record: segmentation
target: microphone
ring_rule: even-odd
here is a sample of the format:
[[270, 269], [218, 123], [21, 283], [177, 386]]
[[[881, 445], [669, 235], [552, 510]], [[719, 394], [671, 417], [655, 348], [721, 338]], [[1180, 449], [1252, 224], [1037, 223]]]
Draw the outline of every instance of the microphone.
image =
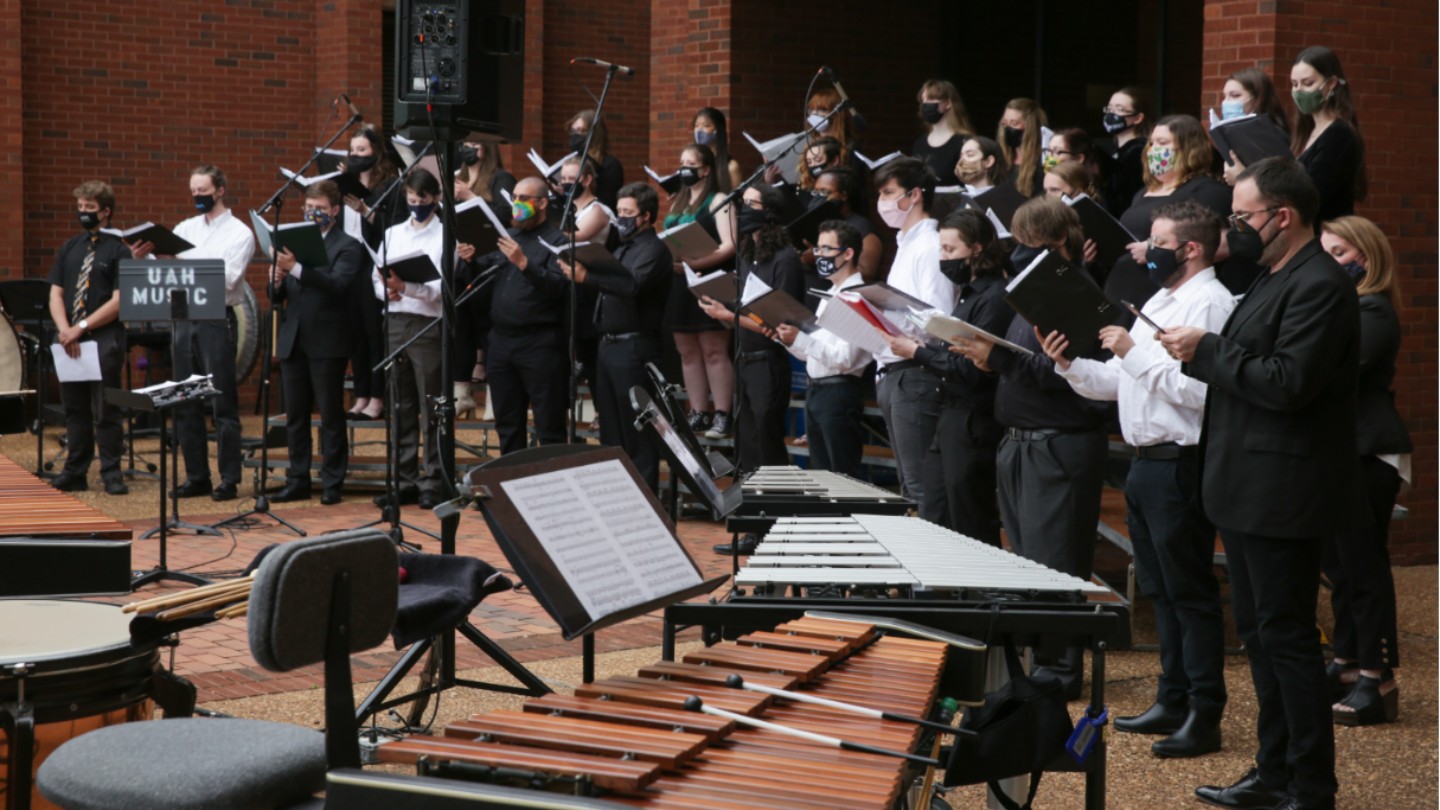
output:
[[341, 99], [347, 104], [351, 116], [357, 121], [364, 120], [357, 108], [348, 95], [343, 92], [339, 94]]
[[629, 67], [618, 65], [591, 57], [579, 57], [571, 60], [571, 64], [593, 64], [608, 69], [613, 69], [620, 74], [633, 77], [635, 74], [635, 70]]
[[833, 70], [827, 66], [822, 66], [820, 70], [826, 77], [840, 96], [843, 103], [849, 104], [849, 111], [857, 126], [862, 130], [866, 128], [866, 122], [863, 116], [855, 106], [841, 84]]

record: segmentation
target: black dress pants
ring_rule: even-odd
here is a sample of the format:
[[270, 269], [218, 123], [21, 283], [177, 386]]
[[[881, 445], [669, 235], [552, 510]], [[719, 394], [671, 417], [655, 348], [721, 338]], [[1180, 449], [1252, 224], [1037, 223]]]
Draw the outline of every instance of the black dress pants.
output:
[[524, 449], [527, 445], [527, 409], [533, 413], [537, 437], [541, 445], [565, 443], [569, 380], [567, 350], [564, 332], [558, 328], [515, 332], [497, 328], [491, 330], [486, 357], [487, 384], [502, 454]]
[[594, 401], [600, 421], [600, 437], [603, 445], [623, 448], [652, 492], [658, 491], [659, 457], [650, 437], [635, 428], [635, 413], [630, 403], [630, 389], [635, 385], [650, 391], [645, 364], [660, 359], [659, 334], [639, 334], [618, 340], [601, 337], [598, 346]]
[[930, 496], [942, 498], [946, 507], [938, 511], [948, 518], [948, 526], [956, 532], [994, 546], [1000, 546], [1000, 517], [997, 496], [996, 457], [1001, 429], [991, 416], [954, 401], [942, 406], [937, 422], [935, 438], [926, 455], [924, 491]]
[[104, 388], [121, 388], [125, 338], [123, 331], [116, 329], [95, 336], [102, 380], [98, 381], [60, 383], [59, 388], [65, 419], [67, 442], [67, 456], [63, 471], [64, 476], [85, 477], [95, 456], [98, 442], [101, 478], [105, 481], [122, 480], [121, 459], [123, 432], [120, 408], [104, 399]]
[[736, 442], [740, 470], [752, 472], [762, 466], [782, 466], [790, 463], [785, 443], [786, 424], [791, 388], [791, 370], [787, 354], [783, 351], [762, 351], [742, 353], [738, 369], [740, 401], [737, 410]]
[[297, 340], [289, 358], [282, 360], [281, 371], [285, 397], [287, 440], [290, 464], [287, 474], [288, 484], [309, 488], [313, 445], [310, 415], [317, 409], [321, 420], [320, 435], [322, 455], [321, 482], [325, 491], [337, 491], [343, 486], [348, 470], [348, 446], [344, 402], [344, 373], [348, 358], [315, 358], [306, 353], [303, 341]]

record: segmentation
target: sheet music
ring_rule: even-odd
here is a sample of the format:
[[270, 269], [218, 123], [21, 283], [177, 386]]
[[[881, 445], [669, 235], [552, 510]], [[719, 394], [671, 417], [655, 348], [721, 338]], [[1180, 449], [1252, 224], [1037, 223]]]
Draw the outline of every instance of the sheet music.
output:
[[504, 482], [500, 484], [592, 620], [702, 582], [699, 573], [641, 489], [619, 460], [611, 460]]
[[102, 377], [98, 354], [98, 343], [92, 340], [80, 343], [80, 357], [74, 358], [70, 357], [63, 346], [58, 343], [51, 345], [54, 367], [58, 381], [63, 383], [76, 382], [101, 381]]
[[817, 321], [818, 325], [850, 344], [861, 348], [873, 354], [881, 354], [889, 350], [889, 342], [882, 333], [843, 302], [832, 301], [820, 311]]

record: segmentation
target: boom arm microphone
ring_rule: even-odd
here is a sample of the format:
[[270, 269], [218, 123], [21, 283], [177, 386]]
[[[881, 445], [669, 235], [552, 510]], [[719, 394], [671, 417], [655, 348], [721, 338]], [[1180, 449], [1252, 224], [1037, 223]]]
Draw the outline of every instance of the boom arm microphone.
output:
[[849, 103], [849, 111], [858, 126], [863, 129], [866, 123], [864, 117], [859, 111], [851, 100], [838, 79], [834, 71], [828, 66], [822, 66], [819, 72], [824, 74], [839, 95], [842, 101]]
[[627, 76], [634, 77], [635, 71], [633, 68], [615, 64], [591, 57], [579, 57], [571, 60], [571, 64], [593, 64], [608, 69], [613, 69], [618, 73]]
[[358, 110], [355, 104], [353, 103], [348, 95], [343, 92], [339, 94], [341, 99], [343, 99], [347, 106], [351, 115], [355, 121], [362, 121], [363, 117]]

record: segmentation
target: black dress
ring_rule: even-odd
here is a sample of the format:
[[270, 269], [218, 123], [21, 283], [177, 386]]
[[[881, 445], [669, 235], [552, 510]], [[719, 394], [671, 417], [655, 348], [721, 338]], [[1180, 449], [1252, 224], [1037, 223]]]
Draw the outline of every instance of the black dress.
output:
[[944, 186], [954, 185], [955, 179], [954, 171], [963, 145], [970, 136], [957, 133], [939, 147], [929, 145], [928, 135], [922, 135], [917, 138], [912, 149], [912, 155], [926, 162], [935, 173], [938, 180], [937, 185]]
[[1298, 161], [1305, 167], [1319, 192], [1320, 203], [1317, 224], [1354, 213], [1355, 185], [1361, 148], [1360, 139], [1346, 121], [1336, 120], [1322, 132], [1308, 148], [1299, 156]]
[[1147, 139], [1137, 137], [1106, 155], [1109, 159], [1105, 166], [1104, 196], [1110, 212], [1118, 218], [1125, 212], [1135, 198], [1136, 194], [1144, 190], [1143, 171], [1143, 155]]
[[[1154, 211], [1164, 206], [1193, 199], [1224, 218], [1231, 213], [1232, 191], [1225, 183], [1204, 175], [1189, 179], [1166, 196], [1148, 196], [1142, 191], [1133, 195], [1133, 201], [1119, 218], [1122, 224], [1140, 241], [1148, 239], [1151, 231], [1151, 218]], [[1149, 279], [1144, 268], [1126, 252], [1117, 259], [1105, 281], [1104, 290], [1113, 302], [1127, 301], [1139, 308], [1160, 288]], [[1124, 325], [1128, 328], [1135, 318], [1126, 311]]]
[[[675, 332], [694, 332], [722, 330], [724, 326], [704, 313], [699, 307], [698, 300], [690, 291], [683, 278], [676, 278], [671, 285], [664, 318], [664, 326]], [[710, 236], [718, 243], [720, 239], [714, 213], [709, 209], [714, 200], [713, 194], [704, 199], [695, 214], [669, 214], [664, 221], [664, 227], [668, 228], [691, 221], [698, 221]], [[727, 264], [721, 267], [706, 269], [701, 275], [717, 269], [733, 269], [733, 264]]]
[[596, 197], [609, 208], [613, 211], [616, 206], [619, 191], [625, 184], [623, 164], [615, 157], [607, 154], [601, 162], [595, 181], [594, 192]]

